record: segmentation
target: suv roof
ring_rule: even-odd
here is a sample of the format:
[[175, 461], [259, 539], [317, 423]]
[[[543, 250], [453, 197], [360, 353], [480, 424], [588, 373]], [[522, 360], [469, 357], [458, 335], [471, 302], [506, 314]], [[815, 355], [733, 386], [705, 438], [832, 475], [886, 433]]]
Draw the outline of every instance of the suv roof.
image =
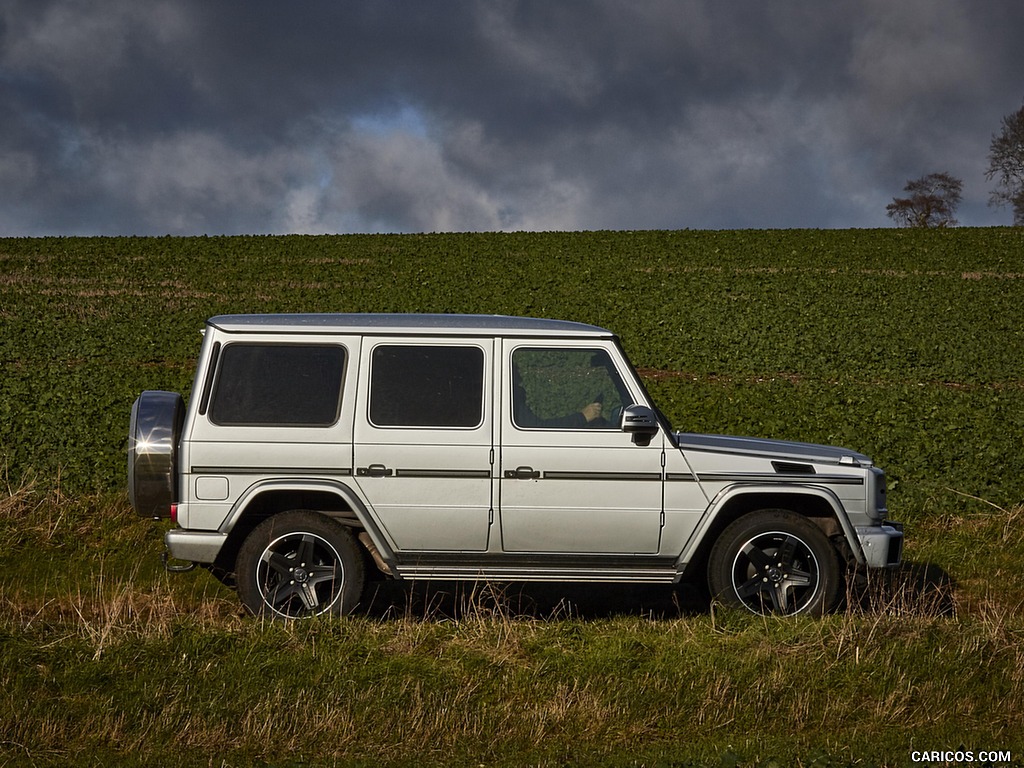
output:
[[206, 321], [208, 325], [227, 332], [240, 333], [294, 332], [313, 333], [372, 333], [417, 334], [432, 332], [447, 335], [476, 335], [482, 332], [514, 336], [546, 336], [613, 337], [612, 332], [594, 325], [562, 320], [494, 315], [444, 314], [356, 313], [311, 313], [307, 314], [274, 314], [222, 315], [213, 317]]

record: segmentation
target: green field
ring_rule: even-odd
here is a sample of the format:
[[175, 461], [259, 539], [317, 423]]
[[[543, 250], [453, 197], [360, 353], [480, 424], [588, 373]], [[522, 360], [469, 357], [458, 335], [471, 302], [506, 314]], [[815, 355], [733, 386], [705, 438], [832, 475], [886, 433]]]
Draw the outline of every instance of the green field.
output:
[[[1002, 750], [1024, 765], [1024, 251], [1024, 231], [998, 229], [487, 234], [315, 237], [0, 239], [0, 467], [6, 487], [0, 498], [0, 765], [750, 765], [910, 765], [914, 750]], [[204, 319], [218, 313], [284, 311], [472, 312], [556, 317], [594, 323], [617, 331], [653, 395], [677, 429], [840, 444], [869, 454], [890, 474], [890, 513], [907, 524], [907, 567], [889, 584], [876, 586], [871, 603], [819, 621], [754, 619], [689, 604], [686, 593], [569, 587], [524, 592], [499, 585], [381, 593], [367, 611], [348, 620], [268, 627], [239, 615], [236, 597], [204, 573], [169, 576], [158, 565], [164, 524], [133, 519], [125, 499], [124, 466], [129, 407], [143, 388], [188, 392]]]

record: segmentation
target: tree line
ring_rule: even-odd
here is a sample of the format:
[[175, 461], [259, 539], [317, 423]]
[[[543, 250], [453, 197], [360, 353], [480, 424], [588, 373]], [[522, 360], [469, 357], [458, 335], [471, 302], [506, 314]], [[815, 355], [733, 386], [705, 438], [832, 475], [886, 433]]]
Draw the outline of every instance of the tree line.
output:
[[[948, 173], [940, 172], [909, 181], [904, 188], [907, 197], [897, 197], [886, 207], [887, 215], [901, 227], [942, 228], [956, 225], [955, 212], [961, 200], [963, 181]], [[985, 175], [988, 181], [996, 180], [996, 185], [990, 196], [989, 205], [997, 207], [1011, 206], [1014, 226], [1024, 226], [1024, 105], [1019, 110], [1003, 118], [1001, 132], [992, 138], [989, 153], [989, 166]]]

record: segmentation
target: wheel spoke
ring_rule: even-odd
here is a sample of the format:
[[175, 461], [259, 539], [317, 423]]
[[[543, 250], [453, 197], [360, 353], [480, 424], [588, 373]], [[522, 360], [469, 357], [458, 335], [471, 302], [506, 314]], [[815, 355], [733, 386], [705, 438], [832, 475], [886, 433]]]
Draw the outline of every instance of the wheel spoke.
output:
[[301, 543], [297, 551], [297, 561], [305, 567], [309, 567], [313, 564], [315, 551], [315, 538], [309, 535], [302, 535]]
[[318, 584], [327, 581], [333, 581], [337, 575], [337, 566], [333, 564], [315, 566], [307, 569], [309, 573], [308, 584]]
[[789, 569], [787, 572], [787, 583], [795, 587], [811, 586], [814, 580], [812, 573], [803, 570], [795, 569]]
[[768, 590], [772, 600], [775, 611], [781, 614], [785, 614], [789, 612], [789, 588], [787, 582], [782, 582], [773, 586]]
[[746, 544], [742, 550], [743, 554], [748, 558], [757, 571], [760, 571], [772, 564], [772, 560], [764, 551], [759, 548], [751, 541]]
[[744, 600], [754, 597], [765, 590], [766, 586], [761, 576], [756, 576], [736, 588], [737, 595]]
[[787, 536], [776, 552], [776, 562], [787, 568], [793, 564], [797, 548], [801, 543], [798, 539], [792, 536]]
[[307, 582], [295, 588], [305, 608], [311, 611], [315, 610], [320, 604], [319, 596], [315, 589], [313, 584]]
[[298, 586], [290, 582], [282, 583], [270, 590], [267, 598], [269, 602], [275, 609], [280, 608], [284, 611], [288, 603], [298, 590]]
[[268, 551], [265, 555], [264, 559], [268, 566], [282, 578], [288, 578], [291, 569], [294, 561], [285, 555], [279, 552]]

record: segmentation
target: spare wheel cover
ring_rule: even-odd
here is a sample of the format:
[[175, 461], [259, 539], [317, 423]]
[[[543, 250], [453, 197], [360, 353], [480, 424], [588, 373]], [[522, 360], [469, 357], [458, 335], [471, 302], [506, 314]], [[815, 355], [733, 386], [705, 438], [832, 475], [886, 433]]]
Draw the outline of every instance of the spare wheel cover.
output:
[[129, 435], [128, 476], [129, 495], [132, 506], [139, 517], [156, 518], [169, 516], [171, 504], [177, 502], [177, 463], [178, 445], [184, 419], [184, 401], [178, 393], [159, 391], [145, 391], [136, 400], [132, 408]]

